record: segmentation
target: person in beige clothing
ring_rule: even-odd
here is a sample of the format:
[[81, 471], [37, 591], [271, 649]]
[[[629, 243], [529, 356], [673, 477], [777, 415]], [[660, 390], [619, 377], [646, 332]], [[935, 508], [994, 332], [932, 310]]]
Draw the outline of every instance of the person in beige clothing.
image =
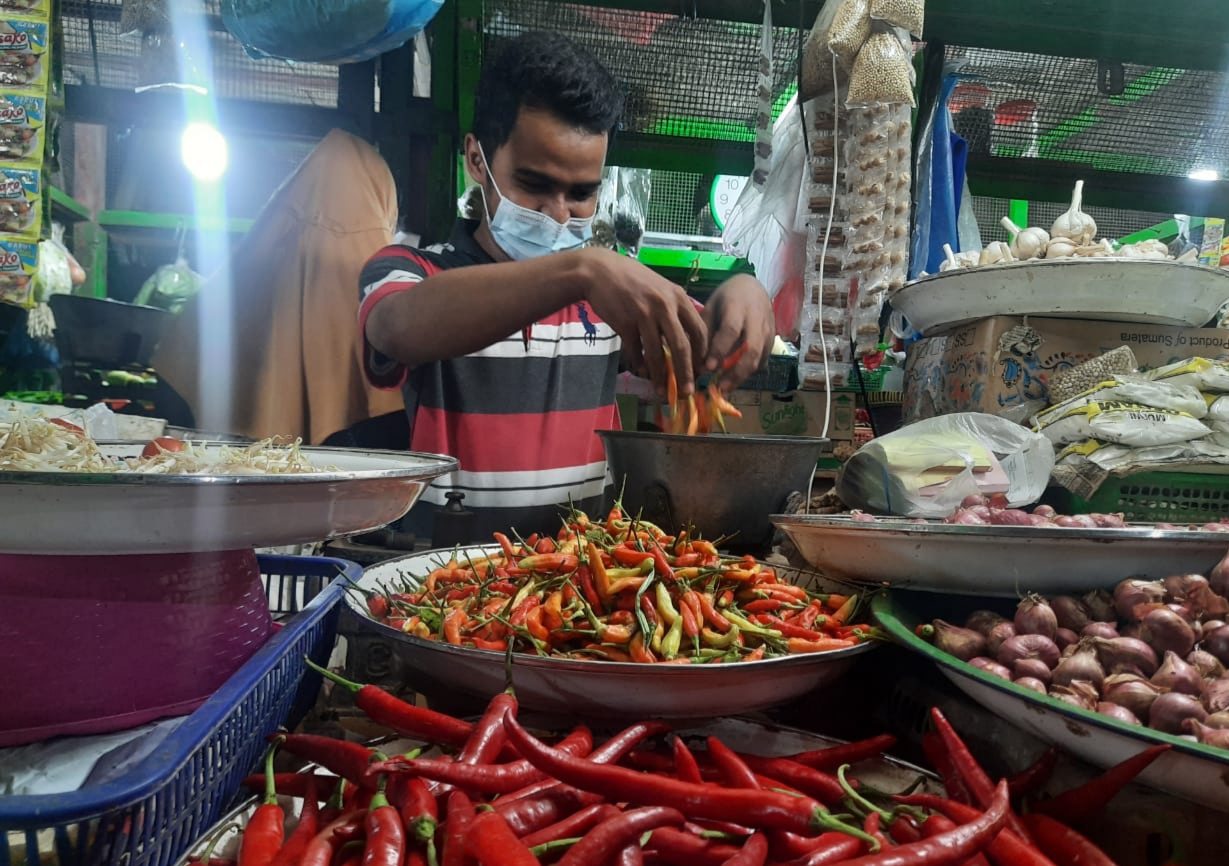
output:
[[404, 411], [401, 394], [372, 387], [364, 378], [354, 292], [363, 264], [372, 253], [392, 242], [397, 216], [395, 183], [385, 162], [369, 143], [334, 129], [272, 197], [232, 255], [229, 271], [214, 276], [180, 313], [159, 345], [153, 367], [191, 406], [197, 429], [262, 438], [273, 436], [299, 437], [315, 445], [366, 420]]

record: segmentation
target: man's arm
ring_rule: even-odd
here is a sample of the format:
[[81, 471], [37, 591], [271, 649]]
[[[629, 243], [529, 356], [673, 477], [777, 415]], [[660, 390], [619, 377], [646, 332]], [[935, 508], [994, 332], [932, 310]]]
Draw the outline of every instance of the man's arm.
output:
[[515, 333], [571, 303], [584, 300], [623, 338], [626, 359], [633, 369], [646, 369], [653, 382], [665, 386], [664, 342], [670, 348], [681, 393], [693, 391], [693, 348], [698, 358], [707, 350], [707, 330], [684, 290], [636, 261], [603, 249], [589, 248], [523, 261], [456, 268], [434, 274], [407, 288], [378, 299], [366, 316], [365, 337], [374, 350], [409, 367], [473, 352]]

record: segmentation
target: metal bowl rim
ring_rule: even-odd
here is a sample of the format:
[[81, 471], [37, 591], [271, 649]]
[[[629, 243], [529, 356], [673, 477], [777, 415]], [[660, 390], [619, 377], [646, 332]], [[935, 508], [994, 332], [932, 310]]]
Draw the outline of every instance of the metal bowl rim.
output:
[[906, 536], [970, 537], [975, 538], [1025, 540], [1076, 540], [1105, 542], [1151, 540], [1182, 543], [1208, 543], [1213, 539], [1224, 536], [1225, 545], [1229, 548], [1229, 533], [1193, 529], [1181, 530], [1163, 530], [1136, 525], [1120, 528], [1098, 528], [1092, 529], [1053, 527], [948, 524], [940, 522], [912, 523], [910, 518], [879, 518], [874, 522], [856, 521], [849, 517], [825, 515], [800, 515], [772, 514], [769, 518], [772, 523], [785, 531], [815, 529], [889, 533]]

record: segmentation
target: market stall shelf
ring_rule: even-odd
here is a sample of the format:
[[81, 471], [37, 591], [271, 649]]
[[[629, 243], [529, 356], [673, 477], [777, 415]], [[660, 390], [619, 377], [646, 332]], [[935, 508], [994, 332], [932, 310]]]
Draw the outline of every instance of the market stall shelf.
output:
[[995, 316], [1026, 315], [1193, 327], [1205, 326], [1229, 299], [1229, 271], [1169, 261], [1145, 261], [1093, 258], [1026, 261], [970, 270], [960, 269], [924, 277], [902, 288], [890, 298], [892, 306], [901, 312], [915, 329], [927, 335], [968, 322]]
[[[858, 656], [877, 648], [874, 641], [836, 650], [722, 664], [688, 665], [657, 665], [629, 662], [575, 660], [514, 653], [512, 675], [520, 704], [527, 710], [599, 719], [648, 717], [696, 719], [750, 712], [784, 704], [830, 682], [847, 672]], [[419, 638], [370, 618], [363, 599], [353, 592], [348, 599], [348, 630], [358, 630], [387, 640], [410, 686], [428, 696], [460, 691], [486, 700], [506, 687], [507, 668], [504, 652], [456, 646], [440, 641]], [[423, 576], [453, 555], [451, 550], [424, 553], [385, 562], [367, 570], [358, 585], [364, 589], [375, 589]], [[457, 551], [458, 562], [499, 551], [499, 547], [480, 547]], [[848, 593], [851, 588], [813, 576], [813, 589]]]
[[[0, 471], [0, 552], [13, 554], [120, 555], [214, 551], [308, 543], [375, 529], [405, 515], [432, 480], [456, 468], [456, 459], [432, 454], [304, 447], [300, 454], [318, 470], [281, 474], [153, 474], [132, 472]], [[99, 443], [102, 454], [115, 459], [140, 456], [144, 443]], [[202, 443], [206, 453], [231, 446], [224, 443]]]
[[1100, 768], [1107, 768], [1153, 745], [1167, 744], [1172, 747], [1143, 772], [1138, 780], [1143, 784], [1216, 809], [1229, 809], [1229, 752], [1123, 722], [1082, 709], [999, 678], [948, 655], [916, 635], [913, 628], [939, 613], [959, 619], [961, 610], [966, 613], [983, 602], [977, 599], [953, 601], [934, 595], [915, 593], [876, 596], [872, 607], [880, 625], [904, 646], [929, 658], [950, 681], [968, 697], [996, 715]]
[[775, 515], [772, 521], [787, 534], [810, 566], [834, 578], [944, 593], [967, 593], [985, 596], [1019, 597], [1030, 592], [1052, 593], [1113, 587], [1126, 573], [1160, 578], [1173, 573], [1207, 573], [1224, 555], [1229, 539], [1223, 533], [1131, 527], [1119, 529], [1093, 529], [965, 525], [883, 518], [870, 523], [838, 516]]

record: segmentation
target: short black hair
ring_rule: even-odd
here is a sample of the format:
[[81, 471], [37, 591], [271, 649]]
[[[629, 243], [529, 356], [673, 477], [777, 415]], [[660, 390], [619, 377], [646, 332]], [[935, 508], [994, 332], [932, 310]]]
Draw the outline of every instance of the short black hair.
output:
[[476, 93], [473, 132], [489, 156], [508, 140], [521, 108], [546, 110], [565, 122], [595, 135], [613, 136], [623, 111], [624, 97], [620, 85], [609, 71], [589, 52], [562, 34], [546, 31], [531, 31], [506, 41], [484, 65]]

